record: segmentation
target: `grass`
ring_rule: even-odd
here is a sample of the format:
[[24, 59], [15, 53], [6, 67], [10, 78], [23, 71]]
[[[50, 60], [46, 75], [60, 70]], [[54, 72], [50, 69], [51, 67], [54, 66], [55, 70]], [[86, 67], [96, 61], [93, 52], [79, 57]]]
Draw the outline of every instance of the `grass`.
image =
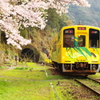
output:
[[[60, 75], [52, 75], [49, 69], [48, 71], [49, 66], [42, 66], [38, 64], [32, 63], [25, 63], [27, 64], [22, 63], [18, 63], [17, 67], [12, 65], [12, 67], [16, 67], [14, 68], [9, 67], [9, 69], [5, 69], [5, 70], [0, 69], [0, 100], [57, 100], [57, 96], [58, 96], [60, 100], [73, 100], [73, 97], [68, 93], [72, 90], [70, 89], [68, 89], [65, 85], [65, 90], [59, 86], [57, 86], [58, 80], [60, 80], [61, 78], [62, 82], [65, 78], [64, 76]], [[52, 83], [53, 83], [54, 88], [49, 84]], [[46, 76], [45, 70], [48, 74], [48, 76]], [[66, 96], [66, 92], [68, 92], [67, 94]], [[98, 75], [99, 74], [95, 75], [98, 76]], [[57, 80], [52, 80], [55, 79]]]
[[[14, 69], [8, 70], [3, 70], [5, 71], [0, 70], [0, 76], [2, 77], [6, 77], [4, 78], [11, 79], [9, 80], [16, 78], [14, 79], [18, 79], [21, 80], [19, 79], [28, 80], [43, 80], [58, 79], [64, 79], [64, 76], [56, 75], [55, 76], [51, 75], [51, 72], [49, 71], [47, 66], [41, 66], [37, 64], [33, 63], [27, 63], [28, 66], [26, 67], [20, 67], [22, 66], [20, 63], [20, 66], [16, 66]], [[46, 77], [46, 75], [45, 70], [48, 74], [48, 77]]]
[[1, 65], [0, 70], [2, 69], [6, 69], [8, 67], [6, 66], [2, 66]]
[[64, 80], [60, 80], [61, 84], [60, 82], [60, 85], [55, 85], [57, 84], [55, 80], [55, 82], [53, 82], [55, 90], [56, 90], [56, 94], [59, 96], [59, 100], [99, 100], [100, 98], [98, 96], [94, 96], [94, 95], [90, 93], [91, 92], [84, 89], [83, 88], [80, 84], [76, 83], [74, 80], [70, 79], [66, 79]]
[[88, 77], [96, 79], [94, 78], [100, 78], [100, 73], [96, 73], [95, 75], [89, 75]]
[[[56, 93], [59, 99], [60, 100], [74, 100], [72, 95], [70, 94], [72, 90], [70, 88], [71, 84], [69, 83], [73, 81], [74, 80], [71, 80], [67, 79], [69, 80], [65, 79], [64, 80], [60, 80], [60, 82], [64, 82], [65, 83], [60, 83], [60, 85], [57, 85], [57, 81], [55, 81], [53, 82], [55, 90], [56, 90]], [[68, 86], [67, 87], [67, 85], [68, 85]]]
[[[0, 100], [56, 100], [56, 98], [53, 90], [50, 84], [50, 82], [52, 82], [51, 78], [52, 79], [60, 79], [58, 78], [64, 79], [64, 78], [62, 75], [61, 77], [58, 75], [53, 77], [53, 75], [51, 75], [50, 71], [49, 71], [47, 66], [41, 66], [37, 64], [33, 63], [27, 63], [23, 68], [23, 64], [22, 63], [18, 63], [18, 65], [13, 67], [16, 67], [14, 68], [9, 67], [9, 69], [1, 70], [0, 71]], [[46, 70], [48, 74], [48, 78], [46, 75], [45, 70]], [[55, 80], [55, 84], [56, 83], [59, 81]]]
[[[35, 81], [22, 81], [24, 80], [20, 81], [11, 81], [7, 80], [9, 81], [2, 81], [4, 80], [0, 81], [0, 100], [46, 100], [50, 99], [50, 87], [49, 82]], [[45, 88], [44, 86], [45, 84]]]
[[[20, 71], [10, 70], [11, 71], [6, 71], [0, 72], [0, 76], [8, 78], [17, 78], [25, 80], [29, 79], [27, 80], [41, 80], [46, 79], [45, 73], [43, 72], [37, 71], [33, 72], [21, 70]], [[37, 75], [37, 73], [38, 73], [38, 74]], [[42, 77], [41, 78], [41, 76], [42, 76]]]

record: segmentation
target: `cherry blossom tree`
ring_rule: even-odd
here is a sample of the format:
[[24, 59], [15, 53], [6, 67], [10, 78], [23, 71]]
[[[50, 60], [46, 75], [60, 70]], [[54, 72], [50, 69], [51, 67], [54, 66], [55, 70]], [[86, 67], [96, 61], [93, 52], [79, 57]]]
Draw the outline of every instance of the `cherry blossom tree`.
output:
[[33, 27], [37, 27], [41, 29], [45, 28], [47, 20], [46, 19], [47, 15], [46, 10], [48, 10], [50, 8], [55, 8], [58, 14], [60, 14], [68, 12], [68, 9], [69, 5], [73, 4], [74, 5], [82, 6], [86, 7], [90, 7], [90, 4], [86, 1], [88, 0], [0, 0], [0, 30], [5, 32], [7, 39], [8, 37], [7, 42], [9, 44], [11, 44], [19, 49], [21, 49], [21, 46], [26, 45], [32, 42], [31, 41], [31, 40], [24, 39], [21, 35], [20, 37], [20, 33], [19, 29], [25, 27], [29, 27], [29, 26]]

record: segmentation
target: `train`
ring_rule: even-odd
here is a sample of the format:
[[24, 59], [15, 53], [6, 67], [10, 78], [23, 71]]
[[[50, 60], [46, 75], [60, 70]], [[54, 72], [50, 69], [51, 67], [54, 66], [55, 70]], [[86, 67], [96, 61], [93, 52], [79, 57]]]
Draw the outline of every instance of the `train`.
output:
[[60, 70], [61, 72], [66, 73], [69, 75], [84, 75], [84, 76], [96, 74], [97, 68], [98, 70], [98, 66], [100, 63], [100, 28], [98, 27], [86, 25], [75, 25], [71, 26], [67, 26], [63, 27], [57, 35], [52, 41], [51, 46], [51, 59], [50, 57], [53, 67], [54, 67]]

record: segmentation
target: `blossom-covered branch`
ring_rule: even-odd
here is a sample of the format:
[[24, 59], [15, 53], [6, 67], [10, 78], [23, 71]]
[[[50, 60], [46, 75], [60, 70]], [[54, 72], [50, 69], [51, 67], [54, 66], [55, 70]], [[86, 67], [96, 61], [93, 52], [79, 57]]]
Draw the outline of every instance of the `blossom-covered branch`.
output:
[[41, 29], [45, 28], [46, 24], [46, 19], [47, 15], [46, 10], [50, 8], [55, 8], [57, 12], [57, 13], [61, 14], [62, 13], [68, 12], [68, 8], [70, 4], [75, 4], [75, 5], [88, 7], [90, 6], [86, 0], [0, 0], [0, 30], [5, 32], [7, 39], [8, 37], [7, 43], [17, 47], [17, 48], [21, 49], [21, 46], [26, 45], [29, 43], [31, 43], [31, 40], [24, 39], [19, 33], [20, 33], [19, 29], [23, 27], [20, 27], [23, 25], [25, 27], [29, 27], [29, 26], [33, 27], [37, 27]]

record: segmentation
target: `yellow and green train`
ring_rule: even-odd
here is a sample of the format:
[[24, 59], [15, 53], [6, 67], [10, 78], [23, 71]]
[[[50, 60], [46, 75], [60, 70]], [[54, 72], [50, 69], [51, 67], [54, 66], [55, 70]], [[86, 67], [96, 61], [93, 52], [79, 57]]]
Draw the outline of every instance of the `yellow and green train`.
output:
[[51, 59], [52, 62], [54, 66], [63, 72], [65, 72], [71, 75], [84, 75], [95, 74], [97, 69], [98, 69], [98, 65], [100, 64], [100, 28], [91, 26], [83, 25], [75, 25], [73, 26], [69, 26], [63, 27], [59, 33], [54, 39], [52, 42]]

